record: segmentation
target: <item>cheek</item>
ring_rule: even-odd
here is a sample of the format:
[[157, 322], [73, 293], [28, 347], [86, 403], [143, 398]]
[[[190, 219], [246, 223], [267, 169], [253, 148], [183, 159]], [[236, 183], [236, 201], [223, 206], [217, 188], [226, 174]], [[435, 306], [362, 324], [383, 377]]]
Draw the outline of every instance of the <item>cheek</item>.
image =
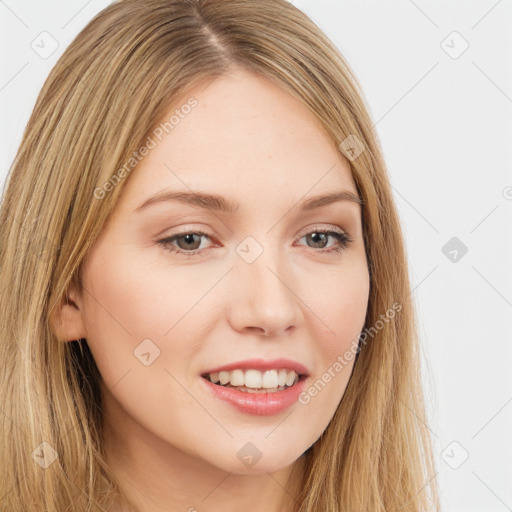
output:
[[358, 268], [354, 267], [350, 270], [341, 270], [331, 276], [326, 287], [317, 287], [309, 296], [313, 305], [310, 324], [318, 326], [312, 337], [314, 344], [311, 351], [316, 355], [315, 374], [299, 397], [297, 407], [303, 408], [305, 421], [305, 430], [313, 443], [329, 423], [334, 415], [345, 393], [354, 365], [359, 336], [364, 327], [369, 293], [369, 276], [365, 266]]
[[360, 333], [363, 329], [367, 311], [369, 294], [369, 276], [366, 264], [357, 261], [352, 265], [340, 266], [339, 270], [328, 274], [322, 281], [316, 280], [316, 286], [311, 282], [306, 284], [309, 296], [308, 304], [313, 304], [312, 311], [322, 320], [321, 324], [324, 334], [321, 338], [323, 342], [323, 352], [332, 358], [334, 353], [338, 354], [346, 350], [353, 343], [357, 343]]
[[308, 404], [317, 411], [322, 410], [326, 416], [322, 416], [322, 422], [333, 416], [340, 401], [343, 396], [353, 368], [360, 334], [363, 329], [367, 311], [370, 284], [368, 270], [364, 260], [358, 260], [352, 265], [341, 266], [336, 272], [332, 272], [326, 280], [326, 285], [313, 287], [311, 283], [305, 283], [305, 289], [314, 290], [309, 292], [309, 300], [304, 302], [313, 305], [310, 325], [318, 325], [316, 333], [312, 337], [314, 344], [313, 350], [317, 358], [317, 372], [315, 378], [305, 390], [303, 397], [299, 402], [307, 408]]
[[171, 268], [161, 251], [137, 250], [116, 242], [115, 237], [112, 242], [99, 244], [89, 255], [84, 269], [83, 278], [85, 289], [85, 317], [88, 343], [107, 386], [112, 386], [127, 372], [131, 372], [131, 380], [144, 364], [151, 361], [149, 368], [158, 369], [162, 374], [166, 368], [175, 373], [183, 372], [187, 362], [196, 353], [201, 335], [207, 336], [212, 315], [205, 314], [205, 308], [210, 301], [202, 300], [218, 279], [218, 273], [211, 270], [192, 270], [192, 266], [182, 271]]
[[[152, 273], [148, 271], [148, 263], [137, 257], [137, 253], [120, 244], [112, 243], [101, 243], [89, 254], [83, 273], [83, 280], [85, 289], [84, 302], [84, 311], [87, 334], [87, 340], [106, 385], [111, 388], [126, 372], [138, 371], [143, 365], [134, 352], [140, 346], [148, 348], [152, 360], [158, 354], [162, 334], [170, 328], [173, 320], [169, 313], [168, 303], [172, 301], [171, 294], [161, 296], [162, 289], [156, 289]], [[144, 340], [152, 340], [153, 345]]]
[[90, 293], [86, 298], [88, 315], [91, 325], [103, 323], [109, 325], [124, 337], [129, 336], [134, 341], [141, 337], [162, 337], [184, 313], [183, 299], [189, 289], [194, 289], [193, 283], [182, 283], [179, 274], [162, 267], [162, 258], [158, 259], [156, 251], [137, 251], [132, 248], [114, 244], [105, 244], [89, 255], [87, 265], [84, 270], [84, 281]]

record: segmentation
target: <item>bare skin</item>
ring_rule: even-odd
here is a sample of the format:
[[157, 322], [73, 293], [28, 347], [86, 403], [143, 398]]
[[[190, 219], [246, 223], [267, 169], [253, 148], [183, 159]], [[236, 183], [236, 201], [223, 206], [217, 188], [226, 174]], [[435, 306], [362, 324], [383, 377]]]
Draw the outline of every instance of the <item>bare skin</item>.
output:
[[[307, 390], [353, 345], [363, 327], [370, 291], [359, 203], [343, 200], [301, 212], [298, 206], [311, 197], [344, 190], [358, 196], [349, 165], [307, 108], [271, 82], [239, 69], [231, 74], [187, 92], [163, 119], [193, 96], [199, 104], [133, 169], [112, 217], [86, 259], [83, 275], [84, 295], [71, 288], [69, 303], [63, 306], [56, 329], [61, 340], [86, 338], [103, 379], [106, 449], [109, 463], [124, 488], [126, 500], [117, 504], [116, 512], [223, 511], [292, 512], [303, 472], [304, 454], [328, 426], [344, 393], [353, 365], [350, 361], [307, 405], [297, 402], [279, 414], [264, 416], [244, 413], [209, 393], [201, 376], [204, 370], [236, 361], [255, 358], [289, 358], [308, 367]], [[163, 190], [217, 194], [241, 205], [234, 214], [175, 201], [161, 201], [136, 211], [147, 199]], [[262, 455], [256, 464], [248, 468], [236, 454], [250, 441]], [[248, 251], [263, 250], [250, 264], [236, 250], [247, 237], [253, 237]], [[161, 352], [148, 366], [133, 354], [145, 339], [152, 357]], [[339, 252], [340, 242], [333, 234], [315, 235], [321, 229], [349, 235], [353, 241]], [[158, 241], [180, 234], [172, 243]], [[196, 255], [172, 253], [171, 248]], [[199, 229], [208, 235], [193, 236]]]

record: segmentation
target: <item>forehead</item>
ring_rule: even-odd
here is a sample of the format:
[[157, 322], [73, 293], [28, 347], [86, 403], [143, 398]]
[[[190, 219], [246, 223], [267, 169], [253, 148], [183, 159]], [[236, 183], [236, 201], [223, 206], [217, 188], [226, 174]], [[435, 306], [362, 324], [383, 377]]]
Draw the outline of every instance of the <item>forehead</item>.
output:
[[202, 84], [180, 95], [162, 116], [161, 123], [151, 134], [154, 146], [141, 160], [129, 177], [122, 197], [131, 206], [138, 206], [145, 197], [163, 190], [199, 190], [256, 200], [260, 197], [271, 198], [274, 194], [298, 199], [310, 191], [314, 195], [333, 189], [342, 188], [356, 192], [349, 163], [337, 149], [318, 119], [301, 103], [268, 79], [242, 70], [234, 70], [230, 74]]

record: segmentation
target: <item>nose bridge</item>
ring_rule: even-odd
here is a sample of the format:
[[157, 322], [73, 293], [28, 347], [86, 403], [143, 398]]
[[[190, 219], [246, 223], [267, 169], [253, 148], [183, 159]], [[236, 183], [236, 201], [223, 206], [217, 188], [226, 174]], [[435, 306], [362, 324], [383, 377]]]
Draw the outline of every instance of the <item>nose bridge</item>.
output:
[[243, 240], [236, 248], [235, 270], [234, 275], [235, 281], [230, 320], [235, 328], [242, 330], [248, 328], [259, 328], [267, 334], [276, 334], [298, 324], [300, 316], [299, 300], [293, 292], [293, 279], [285, 256], [279, 248], [278, 244], [269, 243], [272, 237], [270, 235], [258, 240], [250, 236]]

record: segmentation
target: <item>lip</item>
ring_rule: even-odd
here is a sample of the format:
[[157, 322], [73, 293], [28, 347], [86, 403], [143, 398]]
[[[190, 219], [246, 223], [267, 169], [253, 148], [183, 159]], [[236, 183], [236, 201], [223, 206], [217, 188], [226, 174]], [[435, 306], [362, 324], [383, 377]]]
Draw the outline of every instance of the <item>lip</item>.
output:
[[[240, 391], [234, 388], [225, 387], [213, 383], [206, 378], [201, 376], [200, 379], [208, 392], [217, 398], [227, 402], [237, 409], [242, 413], [261, 416], [269, 416], [277, 414], [285, 410], [297, 402], [299, 396], [304, 389], [306, 377], [301, 377], [297, 383], [289, 387], [284, 390], [271, 393], [253, 393]], [[234, 368], [240, 368], [239, 365]]]
[[261, 359], [252, 359], [235, 362], [222, 366], [206, 370], [200, 374], [203, 375], [223, 371], [231, 371], [237, 369], [244, 369], [242, 370], [254, 369], [262, 371], [274, 369], [289, 369], [293, 370], [301, 376], [309, 376], [309, 371], [305, 366], [295, 361], [289, 359], [283, 358], [271, 360], [266, 360], [259, 358]]

